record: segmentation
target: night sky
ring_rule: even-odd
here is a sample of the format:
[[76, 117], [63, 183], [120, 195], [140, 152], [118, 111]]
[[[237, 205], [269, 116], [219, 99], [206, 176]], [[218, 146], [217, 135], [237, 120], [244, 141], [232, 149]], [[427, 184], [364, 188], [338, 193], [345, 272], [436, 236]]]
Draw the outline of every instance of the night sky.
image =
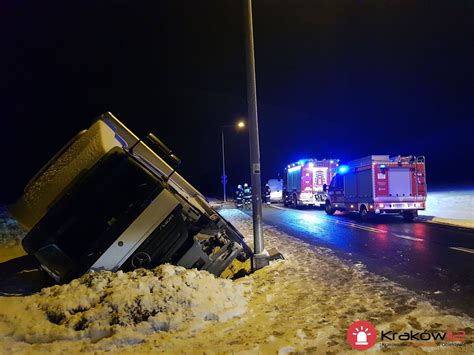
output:
[[[152, 131], [182, 158], [181, 173], [205, 194], [220, 193], [220, 126], [232, 123], [247, 112], [243, 6], [240, 0], [198, 1], [46, 1], [3, 0], [0, 4], [1, 57], [0, 62], [0, 137], [2, 144], [0, 201], [10, 202], [19, 196], [25, 184], [55, 152], [80, 130], [87, 128], [101, 112], [111, 111], [138, 135]], [[413, 154], [427, 156], [428, 182], [430, 186], [473, 182], [472, 168], [474, 149], [474, 1], [404, 1], [386, 0], [366, 1], [254, 0], [254, 18], [262, 168], [262, 180], [274, 177], [289, 163], [305, 157], [351, 159], [373, 154]], [[249, 180], [248, 133], [226, 129], [228, 181], [232, 185]]]

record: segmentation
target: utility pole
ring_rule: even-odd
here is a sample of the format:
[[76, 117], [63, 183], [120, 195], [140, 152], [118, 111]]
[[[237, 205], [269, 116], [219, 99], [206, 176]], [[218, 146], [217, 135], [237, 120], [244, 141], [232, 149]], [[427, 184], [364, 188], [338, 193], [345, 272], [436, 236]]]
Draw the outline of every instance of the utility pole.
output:
[[226, 202], [226, 188], [227, 178], [225, 168], [225, 153], [224, 134], [224, 127], [221, 127], [221, 131], [222, 151], [222, 168], [223, 170], [221, 180], [223, 187], [223, 199], [224, 205]]
[[252, 193], [253, 221], [254, 245], [254, 252], [253, 269], [259, 269], [269, 264], [265, 250], [262, 225], [261, 181], [260, 158], [257, 106], [256, 81], [253, 28], [252, 5], [252, 0], [245, 0], [246, 8], [246, 57], [247, 79], [247, 92], [248, 110], [249, 132], [250, 158]]

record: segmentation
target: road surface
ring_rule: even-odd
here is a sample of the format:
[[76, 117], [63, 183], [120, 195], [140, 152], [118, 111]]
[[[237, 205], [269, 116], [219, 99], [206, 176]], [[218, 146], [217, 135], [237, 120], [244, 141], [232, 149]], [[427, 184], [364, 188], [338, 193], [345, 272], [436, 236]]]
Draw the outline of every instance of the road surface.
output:
[[305, 241], [313, 245], [328, 247], [341, 257], [366, 264], [368, 270], [386, 277], [416, 292], [443, 307], [474, 316], [474, 230], [422, 222], [406, 223], [400, 218], [392, 216], [379, 216], [368, 222], [361, 222], [356, 215], [337, 213], [333, 216], [327, 216], [323, 210], [315, 209], [297, 209], [285, 208], [280, 205], [263, 206], [263, 218], [264, 222]]

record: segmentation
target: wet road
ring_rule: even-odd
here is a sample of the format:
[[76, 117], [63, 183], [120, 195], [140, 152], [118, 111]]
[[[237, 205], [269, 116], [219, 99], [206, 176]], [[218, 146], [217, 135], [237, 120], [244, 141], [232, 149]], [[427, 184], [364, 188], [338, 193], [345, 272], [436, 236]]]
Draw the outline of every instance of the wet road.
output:
[[400, 218], [392, 216], [379, 216], [368, 222], [361, 222], [356, 215], [346, 214], [326, 215], [324, 211], [316, 209], [291, 209], [276, 205], [263, 207], [263, 221], [311, 244], [331, 248], [338, 256], [357, 262], [363, 262], [369, 271], [382, 275], [420, 294], [443, 307], [450, 308], [474, 316], [474, 230], [421, 222], [406, 223]]

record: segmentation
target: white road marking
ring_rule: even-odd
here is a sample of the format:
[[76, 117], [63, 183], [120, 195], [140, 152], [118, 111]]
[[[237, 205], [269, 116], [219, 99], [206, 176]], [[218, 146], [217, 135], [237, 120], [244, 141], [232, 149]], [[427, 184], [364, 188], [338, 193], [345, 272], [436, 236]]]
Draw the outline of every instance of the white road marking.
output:
[[474, 254], [474, 249], [472, 249], [461, 247], [451, 247], [449, 248], [455, 250], [469, 253]]
[[286, 210], [286, 208], [278, 206], [273, 205], [269, 205], [270, 207], [283, 210]]
[[408, 240], [419, 241], [424, 241], [424, 239], [412, 237], [404, 235], [394, 234], [393, 234], [395, 237], [404, 239]]
[[[345, 225], [356, 228], [360, 229], [377, 233], [387, 233], [387, 231], [385, 230], [375, 228], [350, 222], [347, 222], [335, 219], [335, 223]], [[326, 218], [322, 217], [327, 220], [331, 220], [330, 218]]]
[[[318, 218], [333, 222], [335, 223], [344, 225], [372, 232], [379, 233], [387, 233], [387, 231], [367, 226], [356, 224], [355, 223], [342, 221], [338, 219], [319, 216], [315, 217]], [[270, 205], [270, 207], [282, 210], [289, 210], [288, 208], [280, 207], [281, 206]], [[294, 210], [292, 211], [296, 211], [298, 210]], [[298, 211], [301, 212], [303, 211]]]

